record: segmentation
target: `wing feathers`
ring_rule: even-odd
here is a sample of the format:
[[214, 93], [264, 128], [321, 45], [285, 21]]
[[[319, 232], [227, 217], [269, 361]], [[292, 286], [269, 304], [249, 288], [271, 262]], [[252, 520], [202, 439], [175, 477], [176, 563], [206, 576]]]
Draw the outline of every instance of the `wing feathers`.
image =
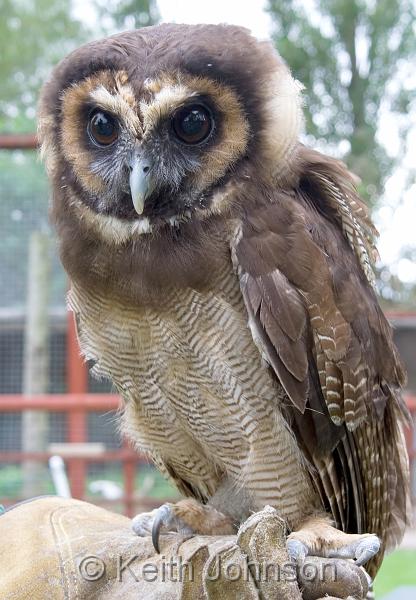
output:
[[[258, 201], [252, 209], [246, 209], [232, 247], [233, 260], [238, 273], [254, 339], [296, 408], [292, 415], [294, 430], [311, 468], [311, 476], [318, 492], [340, 526], [359, 531], [387, 531], [388, 540], [400, 537], [408, 510], [406, 465], [397, 456], [400, 445], [399, 434], [390, 423], [393, 413], [398, 420], [401, 406], [395, 391], [405, 382], [405, 376], [392, 340], [391, 330], [379, 307], [372, 287], [373, 281], [372, 266], [376, 254], [373, 239], [376, 232], [365, 207], [354, 191], [353, 180], [342, 164], [305, 149], [300, 149], [300, 177], [295, 188], [270, 192], [270, 200]], [[401, 500], [397, 494], [397, 477], [404, 486]]]
[[[256, 280], [246, 274], [241, 277], [241, 286], [243, 297], [245, 301], [249, 316], [249, 322], [254, 340], [258, 347], [263, 357], [276, 373], [287, 394], [298, 409], [303, 412], [306, 404], [308, 393], [308, 371], [307, 362], [301, 342], [293, 328], [292, 333], [295, 340], [285, 334], [278, 320], [270, 309], [270, 300], [263, 300], [261, 293], [263, 288], [260, 288]], [[304, 322], [304, 318], [299, 322]]]

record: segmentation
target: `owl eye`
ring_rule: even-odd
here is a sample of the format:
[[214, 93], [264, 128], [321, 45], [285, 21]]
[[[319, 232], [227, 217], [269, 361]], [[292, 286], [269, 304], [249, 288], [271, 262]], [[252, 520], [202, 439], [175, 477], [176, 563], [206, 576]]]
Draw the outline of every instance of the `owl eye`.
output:
[[187, 144], [198, 144], [205, 140], [210, 134], [213, 128], [213, 119], [209, 110], [204, 105], [192, 105], [180, 109], [174, 113], [172, 120], [172, 125], [174, 133], [179, 140]]
[[110, 146], [118, 137], [118, 125], [116, 119], [108, 113], [98, 109], [97, 109], [90, 113], [87, 131], [92, 142], [99, 146]]

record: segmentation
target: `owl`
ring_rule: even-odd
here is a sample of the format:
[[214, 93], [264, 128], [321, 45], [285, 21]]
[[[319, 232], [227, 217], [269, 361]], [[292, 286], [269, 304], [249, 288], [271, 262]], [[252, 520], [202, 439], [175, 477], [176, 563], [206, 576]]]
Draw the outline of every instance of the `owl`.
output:
[[57, 232], [61, 259], [70, 279], [69, 305], [75, 314], [80, 345], [95, 374], [110, 378], [123, 398], [121, 428], [139, 451], [147, 453], [186, 498], [136, 518], [133, 526], [140, 535], [151, 534], [158, 549], [162, 530], [207, 534], [232, 533], [247, 516], [269, 504], [274, 507], [288, 525], [288, 551], [294, 560], [310, 555], [351, 558], [375, 575], [384, 552], [400, 540], [409, 515], [408, 466], [402, 427], [407, 413], [399, 392], [406, 378], [374, 290], [375, 229], [355, 188], [355, 179], [342, 163], [304, 146], [298, 139], [303, 128], [301, 87], [270, 43], [257, 41], [247, 30], [233, 26], [166, 24], [124, 33], [83, 46], [61, 61], [42, 90], [39, 113], [39, 134], [52, 188], [51, 218]]

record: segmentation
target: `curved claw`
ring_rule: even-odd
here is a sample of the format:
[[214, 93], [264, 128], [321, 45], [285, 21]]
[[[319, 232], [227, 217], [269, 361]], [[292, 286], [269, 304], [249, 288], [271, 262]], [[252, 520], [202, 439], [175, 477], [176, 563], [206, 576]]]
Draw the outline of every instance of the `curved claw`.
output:
[[153, 524], [154, 518], [157, 512], [156, 508], [152, 511], [147, 513], [141, 513], [133, 517], [131, 524], [132, 528], [136, 535], [143, 537], [150, 535]]
[[152, 529], [152, 542], [155, 549], [158, 554], [160, 554], [159, 538], [162, 527], [167, 525], [170, 520], [171, 516], [171, 507], [167, 504], [163, 504], [158, 510], [154, 519]]
[[305, 559], [308, 553], [307, 547], [301, 542], [297, 540], [287, 540], [286, 546], [289, 556], [292, 561], [296, 562], [300, 561], [301, 562]]
[[360, 542], [355, 550], [355, 562], [358, 566], [362, 566], [376, 554], [377, 554], [380, 549], [381, 543], [379, 538], [374, 534], [365, 538]]

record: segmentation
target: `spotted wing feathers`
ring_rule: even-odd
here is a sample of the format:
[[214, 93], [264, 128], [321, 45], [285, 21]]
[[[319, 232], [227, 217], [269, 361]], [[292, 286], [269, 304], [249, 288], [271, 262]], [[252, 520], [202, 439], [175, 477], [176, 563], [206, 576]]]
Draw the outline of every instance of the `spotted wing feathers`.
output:
[[[379, 531], [390, 541], [401, 536], [408, 512], [406, 462], [398, 423], [404, 413], [398, 392], [406, 378], [394, 345], [390, 328], [379, 306], [373, 289], [374, 229], [364, 205], [355, 192], [353, 179], [343, 164], [301, 147], [299, 154], [300, 176], [295, 186], [273, 192], [272, 197], [261, 201], [241, 219], [232, 249], [233, 260], [239, 276], [253, 337], [263, 356], [275, 373], [296, 410], [290, 410], [292, 425], [311, 467], [311, 473], [324, 505], [331, 511], [337, 523], [344, 528], [360, 531]], [[398, 492], [394, 482], [397, 475], [404, 487]], [[374, 481], [374, 463], [380, 471]]]

